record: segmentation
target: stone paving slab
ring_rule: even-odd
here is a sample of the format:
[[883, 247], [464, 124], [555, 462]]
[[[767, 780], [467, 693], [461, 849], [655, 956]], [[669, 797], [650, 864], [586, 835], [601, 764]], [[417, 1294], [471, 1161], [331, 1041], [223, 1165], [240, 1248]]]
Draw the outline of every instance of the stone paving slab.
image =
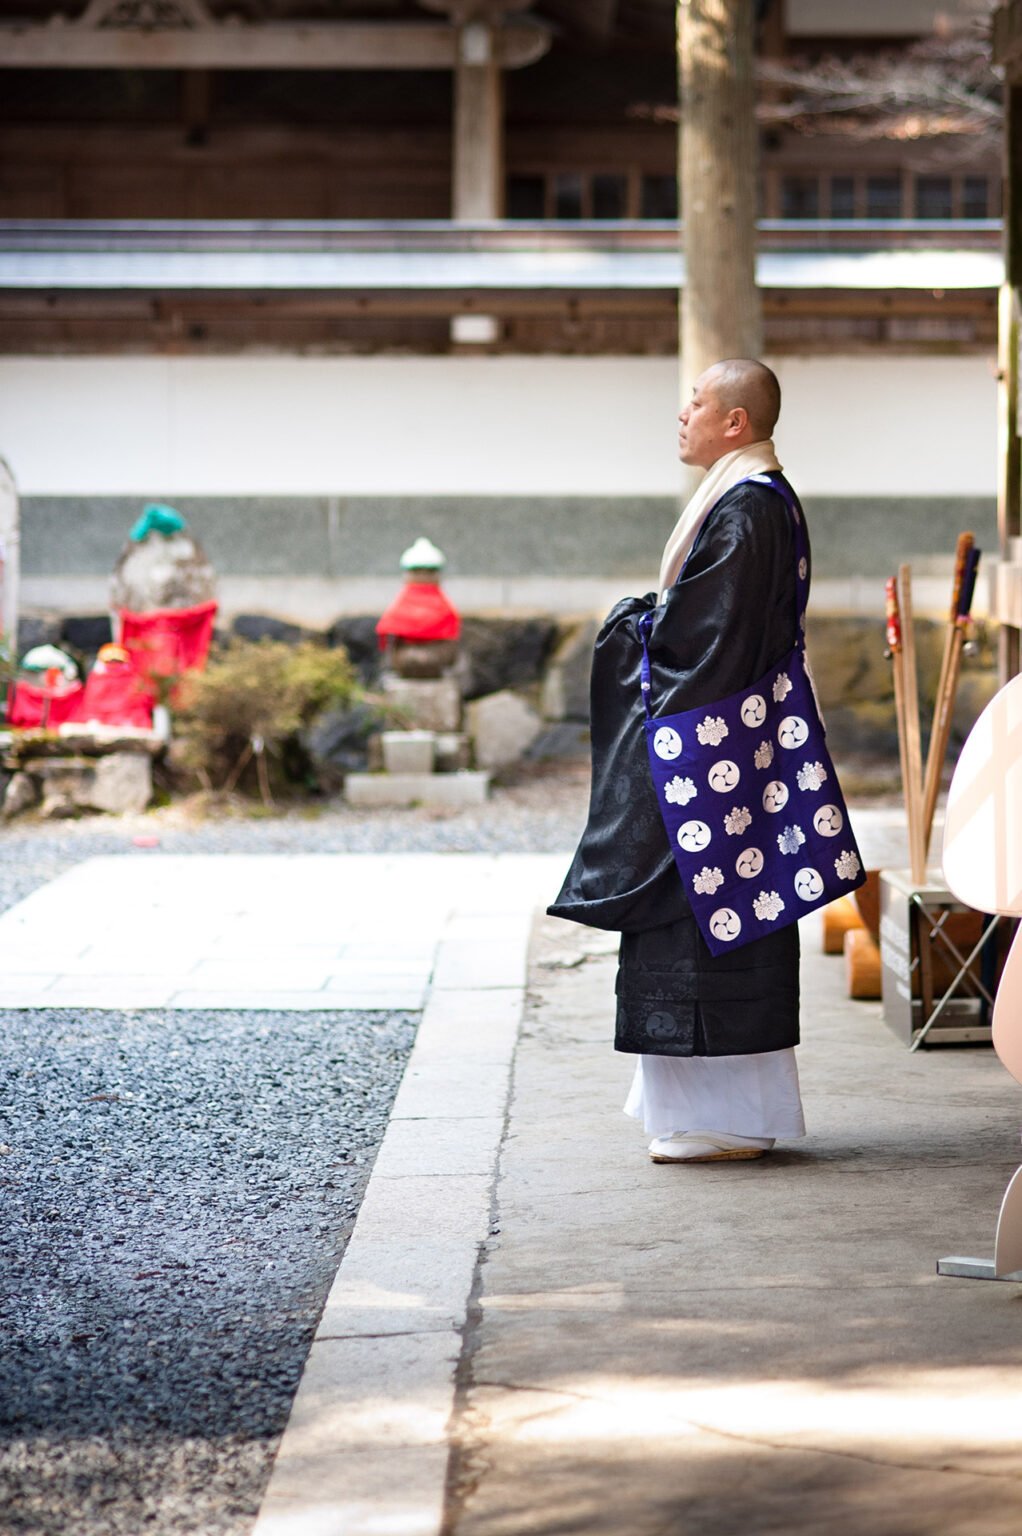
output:
[[[419, 1011], [430, 988], [502, 987], [520, 982], [520, 956], [534, 894], [527, 895], [529, 855], [168, 855], [158, 853], [90, 858], [0, 915], [0, 1007], [79, 1006], [97, 1008], [267, 1009]], [[545, 878], [553, 890], [563, 859], [554, 859]]]

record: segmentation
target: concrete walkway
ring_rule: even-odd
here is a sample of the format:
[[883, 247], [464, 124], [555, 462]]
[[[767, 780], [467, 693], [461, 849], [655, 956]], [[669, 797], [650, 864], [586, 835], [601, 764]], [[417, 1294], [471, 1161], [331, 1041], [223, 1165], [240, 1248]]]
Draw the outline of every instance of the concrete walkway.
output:
[[843, 999], [843, 961], [823, 957], [812, 932], [805, 935], [802, 1079], [810, 1134], [759, 1163], [681, 1168], [648, 1163], [642, 1130], [620, 1114], [631, 1065], [608, 1049], [614, 962], [597, 958], [573, 968], [571, 932], [548, 920], [539, 928], [497, 1191], [496, 1234], [485, 1247], [462, 1368], [445, 1536], [604, 1533], [608, 1536], [810, 1536], [934, 1536], [1006, 1536], [1022, 1528], [1022, 1468], [1017, 1455], [1022, 1371], [1022, 1286], [936, 1279], [934, 1261], [945, 1253], [990, 1254], [1000, 1196], [1018, 1161], [1022, 1095], [988, 1049], [948, 1048], [909, 1055], [880, 1023], [877, 1007]]
[[[810, 1135], [759, 1163], [681, 1168], [649, 1164], [643, 1131], [620, 1113], [632, 1064], [611, 1051], [614, 963], [607, 937], [541, 918], [533, 932], [527, 983], [489, 996], [433, 993], [358, 1225], [333, 1289], [255, 1536], [761, 1536], [864, 1536], [1014, 1536], [1022, 1525], [1022, 1468], [1016, 1456], [1022, 1360], [1022, 1287], [936, 1279], [935, 1259], [949, 1253], [989, 1255], [1001, 1194], [1018, 1160], [1022, 1095], [987, 1048], [946, 1048], [910, 1055], [881, 1024], [879, 1006], [846, 1001], [843, 961], [820, 954], [818, 922], [804, 925], [802, 1078]], [[882, 818], [861, 834], [870, 863], [895, 826]], [[553, 862], [538, 860], [521, 876], [535, 879], [538, 906]]]

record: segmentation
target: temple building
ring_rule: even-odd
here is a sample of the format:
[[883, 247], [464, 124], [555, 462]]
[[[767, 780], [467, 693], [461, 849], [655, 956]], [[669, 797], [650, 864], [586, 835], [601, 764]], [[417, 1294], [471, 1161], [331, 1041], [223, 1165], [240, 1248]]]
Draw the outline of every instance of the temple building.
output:
[[[170, 501], [185, 512], [220, 571], [225, 609], [275, 612], [315, 623], [384, 605], [400, 550], [423, 533], [448, 554], [447, 586], [458, 606], [589, 610], [653, 581], [657, 553], [676, 513], [677, 307], [685, 270], [677, 198], [675, 0], [87, 0], [0, 0], [0, 447], [23, 496], [23, 603], [79, 613], [103, 606], [110, 565], [142, 500]], [[943, 139], [904, 124], [884, 137], [837, 131], [843, 115], [826, 104], [842, 69], [888, 68], [897, 50], [930, 37], [940, 14], [973, 15], [976, 6], [908, 0], [758, 0], [758, 55], [779, 72], [763, 89], [759, 267], [766, 349], [786, 395], [777, 447], [811, 513], [818, 606], [873, 612], [892, 563], [911, 557], [939, 583], [960, 527], [996, 546], [997, 294], [1002, 280], [1000, 135], [951, 121]]]

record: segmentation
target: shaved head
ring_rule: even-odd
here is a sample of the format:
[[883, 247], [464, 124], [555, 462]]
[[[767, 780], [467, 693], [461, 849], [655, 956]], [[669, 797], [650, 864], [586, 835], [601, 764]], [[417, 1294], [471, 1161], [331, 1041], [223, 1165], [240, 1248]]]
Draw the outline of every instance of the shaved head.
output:
[[757, 360], [739, 358], [721, 361], [708, 370], [705, 376], [706, 382], [711, 389], [721, 410], [726, 413], [737, 408], [744, 409], [757, 439], [771, 438], [780, 412], [781, 397], [779, 382], [771, 369]]

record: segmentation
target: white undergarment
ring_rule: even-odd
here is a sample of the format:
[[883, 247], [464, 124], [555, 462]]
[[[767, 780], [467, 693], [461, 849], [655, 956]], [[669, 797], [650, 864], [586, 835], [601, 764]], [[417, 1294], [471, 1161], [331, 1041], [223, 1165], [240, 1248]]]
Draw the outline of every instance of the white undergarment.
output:
[[678, 1057], [659, 1055], [640, 1055], [623, 1112], [641, 1121], [647, 1134], [656, 1137], [693, 1130], [713, 1131], [749, 1137], [796, 1139], [806, 1134], [794, 1048], [759, 1054], [717, 1057]]

